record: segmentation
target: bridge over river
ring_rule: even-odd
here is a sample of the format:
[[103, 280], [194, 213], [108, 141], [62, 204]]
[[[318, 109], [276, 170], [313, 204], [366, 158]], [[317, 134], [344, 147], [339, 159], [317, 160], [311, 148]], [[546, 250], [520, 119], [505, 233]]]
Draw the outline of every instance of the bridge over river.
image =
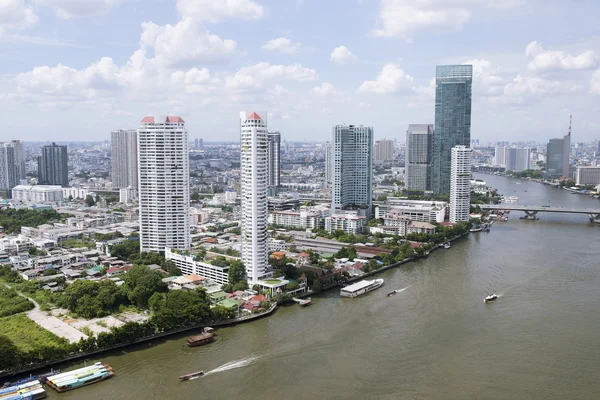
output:
[[577, 214], [584, 214], [589, 216], [591, 222], [600, 223], [600, 209], [587, 209], [569, 208], [545, 206], [533, 205], [512, 205], [503, 204], [499, 205], [478, 205], [483, 210], [500, 210], [523, 211], [528, 219], [535, 219], [538, 212], [562, 213]]

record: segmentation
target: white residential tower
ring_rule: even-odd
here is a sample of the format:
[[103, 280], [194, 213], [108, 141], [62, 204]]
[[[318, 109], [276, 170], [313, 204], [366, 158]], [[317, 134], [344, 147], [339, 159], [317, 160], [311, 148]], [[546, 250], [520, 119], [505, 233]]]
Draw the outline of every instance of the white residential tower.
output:
[[449, 220], [454, 223], [464, 221], [468, 221], [470, 210], [470, 181], [472, 176], [471, 171], [472, 149], [465, 146], [460, 145], [452, 147], [451, 156], [450, 194], [450, 215]]

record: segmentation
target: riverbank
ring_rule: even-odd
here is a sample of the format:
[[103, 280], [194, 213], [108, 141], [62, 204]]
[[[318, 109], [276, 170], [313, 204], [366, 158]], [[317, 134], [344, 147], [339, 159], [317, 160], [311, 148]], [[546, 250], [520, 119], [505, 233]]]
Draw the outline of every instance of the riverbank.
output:
[[131, 342], [123, 343], [105, 348], [101, 349], [97, 349], [87, 352], [83, 352], [71, 355], [59, 360], [55, 360], [47, 362], [40, 363], [26, 367], [17, 371], [0, 371], [0, 378], [12, 377], [55, 365], [111, 351], [138, 344], [179, 334], [184, 332], [203, 328], [207, 326], [218, 327], [234, 326], [243, 323], [260, 319], [268, 316], [274, 313], [278, 305], [275, 301], [268, 309], [263, 312], [227, 320], [216, 322], [210, 322], [182, 328], [168, 332], [164, 332], [144, 337]]

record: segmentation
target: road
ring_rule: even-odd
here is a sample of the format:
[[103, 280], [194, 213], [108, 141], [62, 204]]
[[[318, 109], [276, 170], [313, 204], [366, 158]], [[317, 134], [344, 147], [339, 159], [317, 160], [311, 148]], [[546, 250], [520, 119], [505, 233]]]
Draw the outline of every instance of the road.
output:
[[[86, 339], [89, 337], [58, 318], [47, 314], [46, 312], [40, 310], [39, 304], [31, 298], [28, 297], [17, 291], [20, 296], [26, 298], [34, 304], [34, 309], [26, 313], [29, 318], [41, 327], [53, 333], [58, 336], [66, 339], [71, 343], [78, 342], [81, 338]], [[4, 286], [13, 289], [10, 285], [3, 283]]]

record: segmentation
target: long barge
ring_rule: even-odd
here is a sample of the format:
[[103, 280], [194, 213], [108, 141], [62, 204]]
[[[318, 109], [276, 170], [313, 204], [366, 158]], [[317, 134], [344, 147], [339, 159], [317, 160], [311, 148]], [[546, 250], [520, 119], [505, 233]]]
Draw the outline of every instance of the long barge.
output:
[[6, 387], [0, 389], [0, 400], [33, 400], [44, 399], [47, 395], [45, 390], [39, 380], [32, 380], [18, 385]]
[[107, 379], [113, 376], [114, 372], [111, 366], [97, 361], [94, 365], [48, 377], [46, 383], [58, 392], [64, 392], [75, 389]]
[[341, 296], [354, 298], [367, 293], [373, 290], [377, 289], [383, 285], [384, 281], [383, 279], [376, 279], [371, 281], [369, 280], [364, 280], [345, 287], [341, 289], [340, 294]]

